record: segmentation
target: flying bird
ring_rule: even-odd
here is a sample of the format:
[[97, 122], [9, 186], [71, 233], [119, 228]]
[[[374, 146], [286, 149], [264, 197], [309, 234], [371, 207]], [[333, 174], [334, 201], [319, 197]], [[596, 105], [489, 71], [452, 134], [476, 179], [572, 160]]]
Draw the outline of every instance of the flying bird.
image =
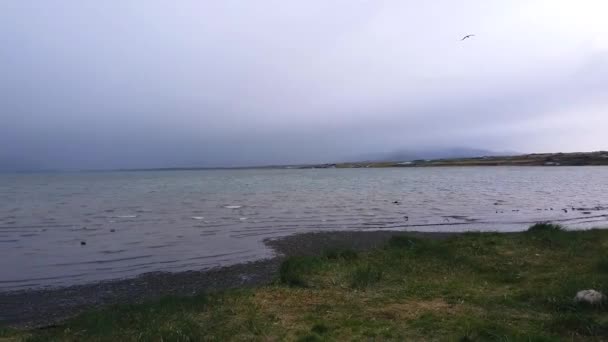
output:
[[470, 34], [465, 36], [460, 40], [463, 41], [476, 35], [473, 34]]

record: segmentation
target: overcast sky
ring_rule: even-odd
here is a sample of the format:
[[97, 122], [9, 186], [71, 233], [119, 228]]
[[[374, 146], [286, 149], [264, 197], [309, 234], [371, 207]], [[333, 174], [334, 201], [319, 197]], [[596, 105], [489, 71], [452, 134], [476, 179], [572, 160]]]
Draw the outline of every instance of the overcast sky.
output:
[[[332, 161], [374, 153], [431, 147], [466, 147], [527, 152], [608, 149], [608, 0], [462, 0], [396, 1], [368, 0], [254, 0], [109, 1], [63, 0], [4, 0], [0, 2], [0, 158], [25, 162], [45, 168], [100, 168], [235, 165]], [[477, 35], [461, 42], [466, 34]]]

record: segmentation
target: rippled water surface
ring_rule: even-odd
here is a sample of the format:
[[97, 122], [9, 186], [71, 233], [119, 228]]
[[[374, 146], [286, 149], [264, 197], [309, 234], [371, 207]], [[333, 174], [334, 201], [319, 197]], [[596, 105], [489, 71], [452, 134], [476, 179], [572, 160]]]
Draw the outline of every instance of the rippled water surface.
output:
[[60, 286], [134, 276], [145, 272], [197, 270], [271, 256], [261, 240], [302, 232], [328, 230], [364, 230], [387, 229], [430, 231], [494, 230], [511, 231], [524, 229], [532, 222], [548, 220], [561, 222], [571, 228], [608, 227], [608, 167], [470, 167], [466, 168], [426, 168], [303, 170], [242, 170], [36, 174], [0, 174], [0, 291], [49, 286]]

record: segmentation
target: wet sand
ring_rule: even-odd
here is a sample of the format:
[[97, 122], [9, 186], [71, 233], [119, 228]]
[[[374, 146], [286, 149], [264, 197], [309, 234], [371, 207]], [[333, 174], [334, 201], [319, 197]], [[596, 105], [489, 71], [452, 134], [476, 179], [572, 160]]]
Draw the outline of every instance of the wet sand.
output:
[[115, 304], [137, 303], [170, 295], [188, 296], [200, 293], [242, 287], [252, 287], [268, 284], [275, 280], [280, 263], [285, 257], [299, 255], [318, 255], [327, 250], [347, 248], [360, 251], [382, 246], [393, 236], [404, 235], [416, 237], [440, 239], [455, 235], [457, 233], [429, 233], [384, 231], [350, 232], [325, 232], [294, 235], [279, 239], [264, 242], [274, 250], [275, 256], [269, 259], [202, 271], [191, 271], [175, 273], [158, 272], [144, 274], [135, 278], [123, 279], [59, 288], [5, 292], [0, 293], [0, 326], [8, 326], [18, 328], [34, 328], [54, 325], [83, 311]]

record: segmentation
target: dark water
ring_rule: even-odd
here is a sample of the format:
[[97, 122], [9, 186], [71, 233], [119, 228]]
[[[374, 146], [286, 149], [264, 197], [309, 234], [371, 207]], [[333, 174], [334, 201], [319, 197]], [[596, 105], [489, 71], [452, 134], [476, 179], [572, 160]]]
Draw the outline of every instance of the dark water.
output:
[[59, 286], [133, 276], [146, 272], [196, 270], [267, 257], [272, 254], [261, 244], [263, 239], [303, 232], [323, 230], [366, 230], [389, 229], [432, 231], [494, 230], [513, 231], [524, 229], [532, 222], [549, 220], [558, 221], [573, 229], [608, 226], [608, 167], [470, 167], [454, 168], [353, 169], [339, 170], [261, 170], [85, 173], [0, 175], [0, 291], [49, 286]]

